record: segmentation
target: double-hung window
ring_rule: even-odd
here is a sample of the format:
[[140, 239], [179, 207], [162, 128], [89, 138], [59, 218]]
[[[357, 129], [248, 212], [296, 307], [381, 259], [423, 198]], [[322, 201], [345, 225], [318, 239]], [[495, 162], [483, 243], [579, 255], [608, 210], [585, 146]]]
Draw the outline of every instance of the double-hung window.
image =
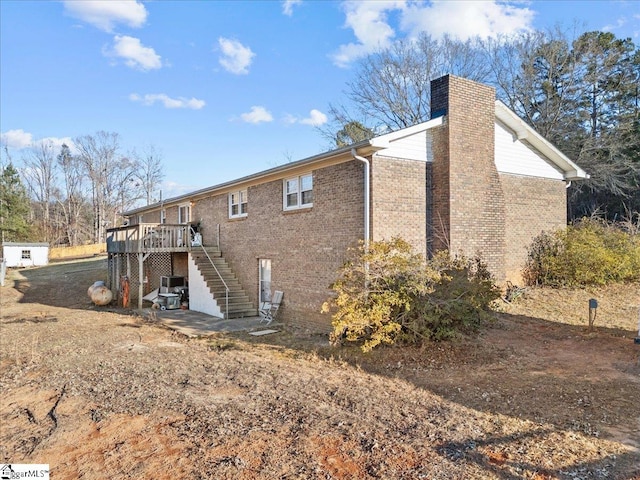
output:
[[233, 192], [229, 194], [229, 218], [246, 217], [248, 213], [247, 190], [240, 190], [242, 191]]
[[313, 177], [311, 173], [307, 174], [287, 179], [284, 181], [283, 192], [283, 206], [285, 210], [313, 207]]
[[22, 250], [21, 253], [21, 259], [24, 260], [31, 260], [31, 250]]

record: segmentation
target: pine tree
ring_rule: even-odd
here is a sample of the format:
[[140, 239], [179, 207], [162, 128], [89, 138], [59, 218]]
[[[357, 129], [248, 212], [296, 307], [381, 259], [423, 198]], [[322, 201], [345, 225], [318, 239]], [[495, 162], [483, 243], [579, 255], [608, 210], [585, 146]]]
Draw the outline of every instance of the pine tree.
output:
[[21, 180], [18, 172], [10, 161], [5, 167], [0, 167], [0, 237], [3, 242], [8, 241], [20, 241], [29, 240], [31, 231], [31, 226], [28, 221], [28, 217], [30, 213], [30, 205], [26, 190]]

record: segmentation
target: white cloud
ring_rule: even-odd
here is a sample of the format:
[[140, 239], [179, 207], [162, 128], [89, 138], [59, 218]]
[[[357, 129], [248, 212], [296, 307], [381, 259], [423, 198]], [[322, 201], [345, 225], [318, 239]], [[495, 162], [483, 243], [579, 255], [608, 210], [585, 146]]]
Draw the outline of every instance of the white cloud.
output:
[[262, 106], [252, 106], [250, 112], [241, 114], [240, 116], [242, 120], [248, 123], [258, 124], [264, 122], [269, 122], [273, 121], [273, 117], [271, 113]]
[[477, 36], [484, 38], [527, 31], [531, 28], [535, 13], [520, 1], [480, 0], [432, 0], [428, 2], [413, 2], [404, 0], [372, 2], [348, 1], [342, 4], [346, 15], [345, 26], [353, 30], [357, 42], [341, 45], [331, 57], [337, 66], [346, 67], [352, 62], [380, 48], [388, 47], [398, 33], [390, 24], [389, 17], [395, 15], [399, 17], [398, 26], [401, 33], [412, 39], [424, 31], [436, 39], [446, 34], [462, 40]]
[[56, 151], [59, 151], [63, 144], [67, 145], [72, 153], [77, 153], [76, 147], [72, 139], [69, 137], [57, 138], [59, 137], [45, 137], [34, 142], [34, 144], [52, 145]]
[[172, 98], [163, 93], [159, 94], [146, 94], [142, 96], [134, 93], [129, 95], [129, 100], [140, 103], [147, 106], [151, 106], [157, 103], [161, 103], [165, 108], [172, 109], [179, 109], [181, 108], [197, 110], [203, 108], [206, 104], [206, 101], [194, 98], [189, 99], [182, 97]]
[[316, 109], [312, 109], [309, 113], [309, 117], [300, 119], [294, 116], [289, 114], [284, 117], [284, 122], [288, 124], [300, 123], [306, 125], [314, 126], [319, 126], [325, 124], [328, 120], [327, 116], [323, 113]]
[[170, 198], [178, 196], [192, 192], [197, 189], [201, 188], [201, 186], [191, 184], [187, 185], [175, 182], [175, 181], [166, 180], [162, 182], [162, 188], [161, 190], [163, 198]]
[[126, 65], [133, 68], [145, 71], [154, 69], [158, 69], [162, 67], [162, 60], [160, 55], [156, 54], [153, 48], [149, 47], [143, 46], [138, 38], [127, 36], [120, 36], [118, 35], [114, 37], [114, 44], [112, 49], [105, 49], [103, 52], [104, 55], [124, 59]]
[[626, 18], [618, 18], [615, 23], [610, 23], [606, 25], [605, 25], [599, 30], [607, 32], [611, 32], [618, 29], [623, 27], [626, 23]]
[[395, 32], [387, 21], [387, 14], [391, 11], [404, 8], [405, 1], [378, 1], [374, 2], [352, 1], [347, 1], [342, 4], [346, 16], [345, 27], [352, 29], [359, 43], [352, 43], [341, 45], [336, 53], [332, 55], [335, 64], [341, 67], [346, 67], [350, 62], [379, 48], [388, 46], [391, 40], [395, 36]]
[[327, 116], [323, 113], [316, 109], [311, 109], [309, 117], [303, 119], [299, 122], [306, 125], [319, 126], [325, 124], [328, 120]]
[[223, 55], [219, 60], [219, 62], [228, 72], [236, 74], [249, 74], [249, 67], [255, 54], [250, 48], [243, 45], [239, 42], [235, 40], [220, 37], [218, 41]]
[[284, 118], [283, 119], [284, 123], [289, 124], [294, 124], [298, 122], [299, 121], [298, 118], [290, 114], [286, 114]]
[[123, 24], [132, 27], [140, 27], [145, 24], [147, 17], [147, 12], [145, 7], [142, 3], [135, 0], [85, 0], [81, 1], [75, 0], [67, 0], [63, 2], [66, 13], [73, 17], [93, 25], [104, 31], [111, 32], [116, 24]]
[[404, 9], [400, 26], [414, 36], [421, 32], [427, 32], [437, 38], [447, 34], [459, 39], [464, 40], [477, 36], [484, 38], [506, 35], [522, 32], [530, 29], [534, 18], [535, 12], [525, 6], [519, 6], [496, 0], [460, 0], [454, 1], [432, 0], [431, 5], [427, 6], [411, 4]]
[[17, 129], [15, 130], [10, 130], [1, 134], [0, 135], [0, 142], [2, 145], [12, 149], [19, 149], [26, 148], [32, 145], [33, 141], [33, 135], [21, 129]]
[[288, 16], [292, 16], [293, 14], [293, 7], [297, 5], [301, 5], [302, 4], [302, 0], [284, 0], [282, 3], [283, 10], [283, 14]]
[[20, 129], [15, 130], [10, 130], [1, 134], [0, 135], [0, 142], [4, 148], [5, 144], [9, 149], [20, 150], [35, 147], [39, 145], [50, 146], [58, 153], [63, 144], [67, 145], [74, 154], [77, 150], [73, 141], [70, 137], [47, 137], [35, 140], [32, 134]]

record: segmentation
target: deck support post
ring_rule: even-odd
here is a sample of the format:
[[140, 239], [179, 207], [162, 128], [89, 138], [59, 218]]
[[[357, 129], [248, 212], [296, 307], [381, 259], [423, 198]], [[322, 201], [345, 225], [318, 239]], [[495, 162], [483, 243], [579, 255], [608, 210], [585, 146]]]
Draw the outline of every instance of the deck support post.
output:
[[144, 271], [143, 267], [144, 257], [143, 253], [138, 253], [138, 281], [139, 279], [138, 286], [138, 309], [142, 309], [143, 299], [143, 279]]

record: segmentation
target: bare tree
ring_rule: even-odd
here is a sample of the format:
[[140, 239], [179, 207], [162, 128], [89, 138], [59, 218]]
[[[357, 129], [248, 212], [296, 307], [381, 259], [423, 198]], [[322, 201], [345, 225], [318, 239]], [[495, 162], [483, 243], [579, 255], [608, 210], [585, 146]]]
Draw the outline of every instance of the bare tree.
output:
[[86, 215], [85, 184], [82, 166], [78, 157], [72, 155], [69, 146], [63, 144], [60, 152], [57, 158], [58, 167], [62, 175], [61, 184], [61, 194], [58, 200], [59, 208], [62, 218], [61, 222], [64, 230], [66, 243], [72, 246], [78, 245], [86, 237], [90, 237], [85, 220]]
[[[470, 40], [464, 42], [447, 37], [437, 40], [424, 33], [415, 42], [399, 41], [388, 47], [368, 56], [361, 60], [357, 67], [354, 81], [348, 84], [347, 98], [351, 103], [355, 114], [345, 115], [339, 119], [340, 128], [355, 121], [374, 131], [382, 129], [393, 130], [413, 125], [428, 120], [430, 116], [430, 81], [448, 73], [479, 81], [486, 81], [490, 73], [490, 69], [485, 60], [485, 54], [478, 39]], [[333, 106], [331, 112], [334, 117], [349, 110], [343, 106]], [[371, 118], [371, 124], [361, 121], [365, 118]]]
[[99, 243], [104, 241], [106, 228], [116, 216], [120, 205], [129, 206], [141, 195], [133, 188], [136, 163], [127, 158], [119, 155], [119, 137], [117, 133], [100, 131], [93, 135], [87, 135], [76, 138], [74, 142], [78, 150], [78, 157], [90, 183], [93, 224], [93, 241]]
[[143, 149], [141, 153], [133, 151], [131, 157], [136, 161], [136, 170], [133, 176], [136, 182], [136, 186], [140, 187], [141, 192], [145, 199], [147, 206], [155, 201], [154, 193], [158, 191], [161, 183], [164, 178], [163, 163], [163, 159], [162, 155], [152, 144]]
[[547, 32], [529, 32], [516, 37], [488, 40], [484, 42], [485, 55], [492, 71], [492, 82], [496, 88], [499, 96], [508, 106], [542, 135], [555, 143], [577, 129], [578, 121], [573, 113], [576, 108], [579, 88], [575, 61], [565, 32], [558, 29]]
[[39, 211], [40, 232], [44, 241], [52, 241], [52, 236], [54, 233], [54, 226], [52, 221], [51, 208], [57, 190], [56, 147], [52, 142], [46, 140], [38, 142], [31, 147], [23, 158], [24, 168], [22, 172], [29, 192], [36, 204]]

